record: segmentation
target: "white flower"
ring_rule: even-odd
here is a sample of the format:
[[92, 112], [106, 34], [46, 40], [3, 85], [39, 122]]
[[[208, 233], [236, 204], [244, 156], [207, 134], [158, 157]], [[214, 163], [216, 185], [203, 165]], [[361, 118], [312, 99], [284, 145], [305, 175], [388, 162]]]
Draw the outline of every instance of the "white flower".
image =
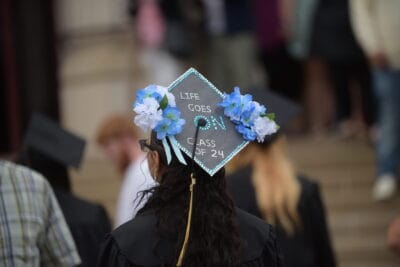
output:
[[153, 98], [145, 98], [142, 104], [138, 104], [134, 109], [134, 110], [138, 115], [135, 116], [134, 120], [135, 124], [145, 131], [149, 131], [153, 130], [162, 119], [162, 111], [159, 107], [159, 103]]
[[173, 94], [169, 92], [167, 88], [159, 85], [157, 85], [157, 92], [162, 96], [166, 96], [168, 100], [168, 104], [172, 107], [175, 107], [176, 105], [175, 98]]
[[272, 120], [271, 120], [267, 117], [259, 117], [254, 121], [254, 125], [251, 129], [257, 134], [257, 138], [258, 142], [263, 142], [265, 137], [265, 136], [273, 134], [277, 132], [278, 128], [277, 124]]

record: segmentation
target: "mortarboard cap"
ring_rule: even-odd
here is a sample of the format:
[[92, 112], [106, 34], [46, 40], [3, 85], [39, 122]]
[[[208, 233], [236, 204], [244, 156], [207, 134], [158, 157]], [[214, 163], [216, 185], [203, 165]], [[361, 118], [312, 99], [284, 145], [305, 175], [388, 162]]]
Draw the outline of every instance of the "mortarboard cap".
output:
[[234, 88], [234, 92], [227, 94], [223, 94], [203, 76], [194, 69], [190, 68], [167, 88], [155, 85], [151, 85], [138, 91], [136, 100], [134, 104], [134, 110], [137, 114], [134, 121], [140, 127], [145, 130], [153, 130], [157, 135], [157, 139], [162, 141], [168, 165], [171, 161], [173, 151], [178, 160], [183, 164], [187, 164], [181, 152], [182, 151], [190, 158], [194, 160], [202, 169], [212, 176], [225, 165], [251, 141], [263, 142], [265, 137], [275, 133], [278, 127], [274, 121], [272, 114], [268, 114], [266, 108], [254, 100], [250, 94], [242, 95], [239, 88]]
[[190, 157], [191, 156], [195, 138], [194, 133], [195, 133], [198, 120], [205, 119], [205, 126], [199, 128], [196, 148], [194, 160], [200, 166], [210, 175], [212, 176], [250, 142], [244, 140], [242, 136], [237, 131], [234, 124], [224, 114], [223, 108], [217, 105], [222, 101], [223, 94], [203, 76], [193, 68], [191, 68], [168, 87], [168, 89], [175, 97], [176, 105], [186, 122], [182, 132], [175, 136], [178, 147]]
[[253, 96], [253, 99], [261, 104], [266, 105], [267, 109], [273, 111], [275, 115], [275, 120], [278, 125], [283, 128], [289, 124], [291, 120], [295, 118], [301, 111], [302, 109], [300, 105], [291, 100], [271, 91], [272, 90], [266, 89], [262, 89], [256, 88], [258, 89], [252, 89], [248, 92]]
[[42, 114], [38, 113], [34, 113], [32, 116], [25, 135], [24, 142], [24, 147], [32, 149], [57, 162], [66, 167], [72, 166], [78, 168], [81, 162], [85, 145], [85, 141], [81, 138], [70, 132], [63, 129], [54, 121]]

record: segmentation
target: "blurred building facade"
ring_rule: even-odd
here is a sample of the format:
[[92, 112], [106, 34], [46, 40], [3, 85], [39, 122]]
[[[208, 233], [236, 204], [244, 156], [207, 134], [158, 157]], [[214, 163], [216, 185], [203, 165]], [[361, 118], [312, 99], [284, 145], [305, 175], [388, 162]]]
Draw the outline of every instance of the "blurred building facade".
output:
[[[134, 95], [132, 90], [140, 85], [135, 77], [143, 77], [138, 72], [134, 43], [133, 28], [130, 24], [126, 0], [113, 1], [109, 0], [67, 0], [19, 1], [4, 0], [1, 5], [2, 18], [1, 29], [1, 88], [0, 86], [2, 115], [0, 121], [3, 142], [0, 147], [2, 153], [16, 152], [20, 146], [22, 135], [31, 114], [34, 110], [39, 110], [59, 121], [66, 127], [89, 139], [93, 139], [95, 128], [103, 117], [112, 112], [124, 111], [129, 112]], [[96, 156], [98, 152], [89, 144], [88, 154]]]

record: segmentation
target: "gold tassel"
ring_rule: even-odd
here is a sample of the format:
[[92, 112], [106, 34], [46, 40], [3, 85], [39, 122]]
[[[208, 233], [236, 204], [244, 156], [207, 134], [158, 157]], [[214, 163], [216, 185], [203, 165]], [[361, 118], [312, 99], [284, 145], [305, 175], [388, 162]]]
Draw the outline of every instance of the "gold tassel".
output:
[[196, 180], [194, 176], [194, 173], [191, 173], [190, 195], [190, 200], [188, 213], [188, 217], [187, 222], [185, 235], [184, 240], [179, 256], [176, 267], [177, 266], [178, 267], [182, 266], [183, 259], [185, 254], [189, 238], [190, 234], [191, 222], [192, 216], [193, 196], [194, 187], [196, 183]]

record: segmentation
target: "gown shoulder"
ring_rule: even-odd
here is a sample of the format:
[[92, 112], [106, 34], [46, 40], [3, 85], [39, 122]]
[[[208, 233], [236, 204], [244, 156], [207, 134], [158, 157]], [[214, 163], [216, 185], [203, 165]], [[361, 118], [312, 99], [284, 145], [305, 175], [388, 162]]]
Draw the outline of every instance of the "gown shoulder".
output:
[[[136, 267], [147, 266], [168, 266], [174, 259], [173, 257], [175, 244], [169, 240], [161, 240], [157, 237], [156, 228], [156, 220], [153, 213], [141, 214], [134, 219], [123, 225], [115, 230], [108, 236], [103, 244], [102, 251], [98, 266]], [[242, 241], [242, 255], [241, 266], [249, 267], [258, 266], [264, 266], [279, 267], [283, 266], [283, 260], [277, 242], [276, 236], [272, 227], [256, 217], [238, 209], [236, 211], [240, 234]]]

